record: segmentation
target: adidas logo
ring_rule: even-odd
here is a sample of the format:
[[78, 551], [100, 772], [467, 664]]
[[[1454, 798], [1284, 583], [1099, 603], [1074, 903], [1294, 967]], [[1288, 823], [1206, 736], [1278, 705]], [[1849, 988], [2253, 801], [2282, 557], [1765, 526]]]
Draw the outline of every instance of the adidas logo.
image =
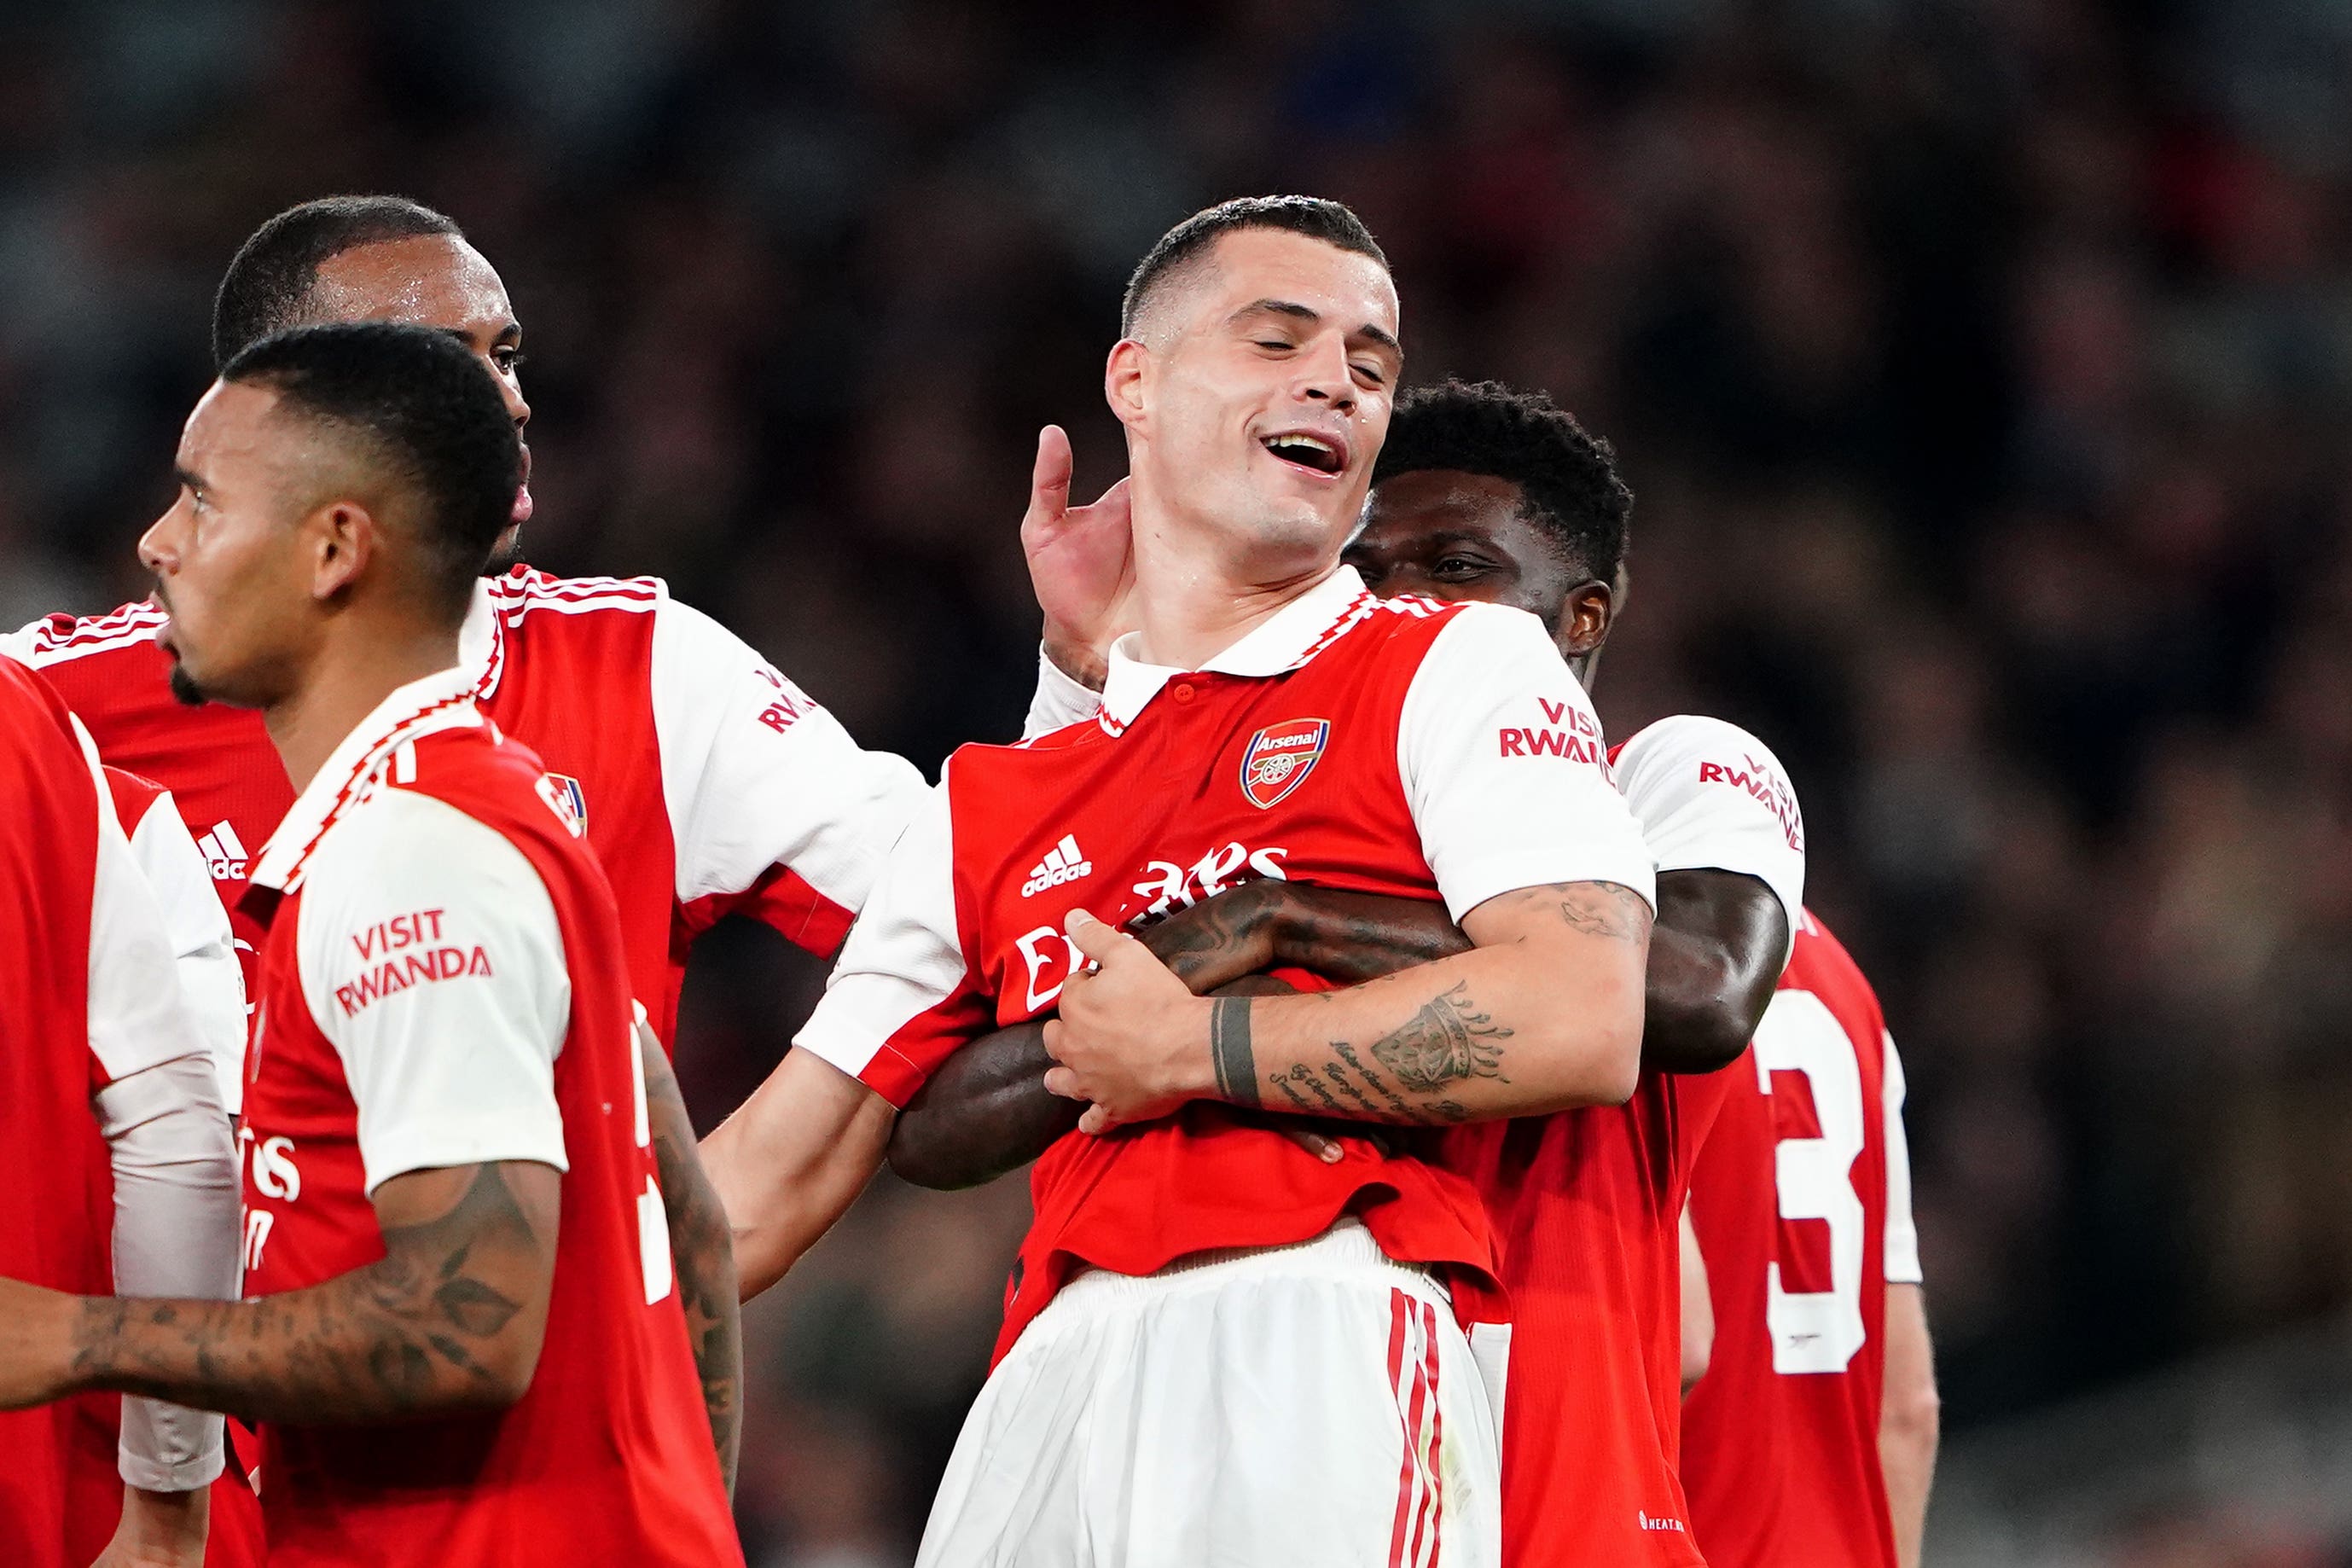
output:
[[205, 858], [211, 876], [217, 880], [243, 880], [247, 875], [247, 851], [239, 839], [229, 821], [222, 820], [197, 839], [197, 847]]
[[1027, 898], [1045, 890], [1090, 876], [1095, 869], [1091, 861], [1086, 859], [1074, 836], [1065, 835], [1038, 865], [1033, 868], [1029, 879], [1020, 888], [1021, 896]]

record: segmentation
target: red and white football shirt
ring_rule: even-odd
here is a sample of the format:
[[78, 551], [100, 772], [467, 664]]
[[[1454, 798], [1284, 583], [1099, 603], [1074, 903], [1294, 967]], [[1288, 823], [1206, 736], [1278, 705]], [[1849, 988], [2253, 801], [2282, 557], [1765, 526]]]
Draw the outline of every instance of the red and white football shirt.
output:
[[1696, 1166], [1689, 1209], [1707, 1272], [1716, 1329], [1708, 1368], [1685, 1406], [1684, 1476], [1700, 1545], [1717, 1568], [1894, 1568], [1896, 1554], [1877, 1442], [1884, 1380], [1885, 1285], [1921, 1280], [1902, 1120], [1904, 1075], [1873, 991], [1843, 946], [1809, 911], [1798, 928], [1794, 954], [1748, 1054], [1725, 1073], [1730, 1088]]
[[[1687, 1076], [1645, 1072], [1629, 1103], [1466, 1127], [1448, 1134], [1448, 1161], [1475, 1181], [1495, 1220], [1513, 1317], [1503, 1423], [1505, 1560], [1521, 1566], [1701, 1563], [1675, 1465], [1679, 1419], [1679, 1221], [1695, 1159], [1722, 1096], [1724, 1074]], [[1615, 780], [1641, 826], [1658, 872], [1714, 868], [1756, 876], [1772, 889], [1796, 926], [1804, 873], [1803, 837], [1794, 797], [1770, 752], [1745, 731], [1712, 719], [1677, 715], [1645, 728], [1613, 753]]]
[[613, 896], [565, 786], [478, 714], [471, 673], [455, 670], [401, 688], [345, 740], [299, 799], [255, 865], [247, 906], [268, 929], [247, 1099], [247, 1292], [257, 1298], [316, 1285], [383, 1256], [370, 1193], [410, 1170], [503, 1161], [538, 1161], [564, 1172], [552, 1295], [543, 1347], [530, 1391], [509, 1410], [389, 1427], [263, 1426], [262, 1500], [273, 1563], [419, 1565], [516, 1561], [740, 1563], [670, 1263]]
[[[630, 981], [667, 1043], [690, 940], [727, 912], [746, 912], [812, 952], [833, 953], [925, 785], [903, 758], [859, 749], [838, 722], [716, 621], [672, 599], [660, 579], [562, 579], [520, 567], [478, 584], [461, 637], [461, 659], [484, 714], [536, 751], [574, 799], [618, 900]], [[105, 760], [171, 789], [248, 950], [259, 934], [236, 910], [251, 859], [292, 805], [293, 794], [257, 714], [216, 705], [188, 709], [169, 691], [170, 659], [153, 640], [168, 616], [153, 604], [133, 604], [100, 617], [53, 616], [0, 639], [0, 648], [44, 669], [95, 738]]]
[[[1591, 706], [1533, 617], [1491, 605], [1373, 599], [1344, 567], [1194, 672], [1138, 663], [1126, 642], [1113, 651], [1099, 718], [1016, 747], [965, 746], [907, 831], [799, 1043], [900, 1104], [953, 1049], [983, 1031], [1051, 1009], [1074, 961], [1063, 918], [1080, 905], [1115, 924], [1136, 927], [1232, 886], [1264, 876], [1444, 902], [1456, 918], [1489, 898], [1529, 885], [1601, 879], [1653, 893], [1651, 864], [1624, 804], [1609, 784]], [[1275, 1247], [1311, 1238], [1353, 1211], [1390, 1258], [1486, 1273], [1493, 1264], [1486, 1216], [1466, 1182], [1418, 1157], [1383, 1155], [1369, 1139], [1344, 1138], [1345, 1158], [1328, 1166], [1279, 1133], [1213, 1104], [1192, 1104], [1165, 1121], [1058, 1141], [1032, 1173], [1036, 1217], [1016, 1266], [999, 1354], [1079, 1266], [1139, 1276], [1205, 1248]]]
[[[91, 1178], [108, 1159], [92, 1110], [92, 1095], [114, 1081], [204, 1050], [172, 975], [173, 956], [160, 909], [139, 872], [96, 764], [58, 694], [23, 664], [0, 656], [0, 1179], [11, 1199], [0, 1214], [0, 1275], [79, 1294], [110, 1294], [111, 1183]], [[87, 1508], [121, 1506], [121, 1480], [110, 1398], [70, 1400], [0, 1416], [0, 1562], [37, 1565], [88, 1563]], [[204, 1486], [223, 1463], [216, 1419], [205, 1447], [184, 1454], [145, 1457], [138, 1479], [153, 1488]]]

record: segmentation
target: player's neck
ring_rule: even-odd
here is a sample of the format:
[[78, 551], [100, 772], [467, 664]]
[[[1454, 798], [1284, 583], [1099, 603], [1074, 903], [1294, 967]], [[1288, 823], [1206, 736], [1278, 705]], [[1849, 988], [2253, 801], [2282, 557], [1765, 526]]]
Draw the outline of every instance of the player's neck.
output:
[[263, 710], [265, 723], [296, 792], [305, 789], [335, 750], [394, 689], [458, 664], [457, 631], [371, 636], [353, 626], [348, 635], [330, 638], [288, 698]]
[[1139, 629], [1138, 655], [1145, 663], [1196, 670], [1331, 574], [1337, 558], [1296, 551], [1236, 552], [1230, 539], [1201, 527], [1185, 526], [1141, 496], [1134, 503], [1136, 623]]

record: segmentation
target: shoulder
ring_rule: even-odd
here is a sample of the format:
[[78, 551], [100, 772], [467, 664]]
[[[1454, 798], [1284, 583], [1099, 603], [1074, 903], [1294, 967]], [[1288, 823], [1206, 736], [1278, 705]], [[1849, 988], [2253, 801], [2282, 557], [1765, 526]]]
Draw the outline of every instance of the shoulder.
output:
[[546, 903], [545, 885], [522, 849], [497, 826], [437, 794], [407, 787], [381, 787], [337, 818], [312, 849], [306, 864], [302, 900], [305, 938], [404, 913], [441, 915], [458, 909], [514, 912]]
[[1684, 714], [1662, 719], [1641, 730], [1616, 749], [1612, 768], [1619, 786], [1632, 800], [1711, 797], [1723, 792], [1752, 800], [1777, 818], [1792, 849], [1801, 849], [1804, 841], [1801, 810], [1783, 767], [1768, 745], [1740, 726], [1704, 715]]
[[57, 614], [31, 623], [13, 633], [0, 634], [0, 649], [36, 668], [60, 664], [129, 648], [152, 647], [159, 629], [169, 620], [166, 612], [150, 601], [140, 601], [92, 617]]
[[510, 626], [530, 616], [577, 616], [604, 614], [646, 615], [671, 602], [667, 583], [659, 577], [561, 577], [529, 567], [519, 566], [488, 584], [492, 607]]
[[1717, 718], [1696, 714], [1677, 714], [1662, 718], [1643, 728], [1621, 744], [1616, 754], [1620, 768], [1634, 766], [1657, 759], [1708, 758], [1727, 763], [1743, 764], [1778, 774], [1778, 761], [1762, 741], [1740, 726]]

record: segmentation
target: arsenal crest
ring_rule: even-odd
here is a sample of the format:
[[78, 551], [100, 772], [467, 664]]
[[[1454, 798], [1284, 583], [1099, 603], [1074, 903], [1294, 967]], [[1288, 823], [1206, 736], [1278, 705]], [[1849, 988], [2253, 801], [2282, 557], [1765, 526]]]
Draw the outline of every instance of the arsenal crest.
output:
[[1271, 808], [1297, 788], [1313, 770], [1328, 742], [1331, 722], [1323, 719], [1297, 719], [1262, 728], [1248, 740], [1241, 763], [1241, 789], [1246, 799], [1260, 808]]

